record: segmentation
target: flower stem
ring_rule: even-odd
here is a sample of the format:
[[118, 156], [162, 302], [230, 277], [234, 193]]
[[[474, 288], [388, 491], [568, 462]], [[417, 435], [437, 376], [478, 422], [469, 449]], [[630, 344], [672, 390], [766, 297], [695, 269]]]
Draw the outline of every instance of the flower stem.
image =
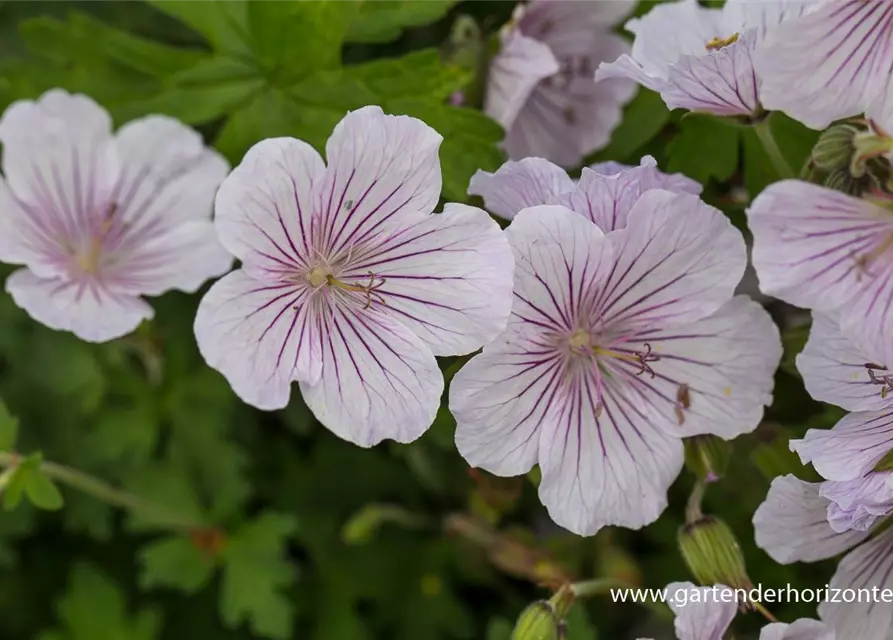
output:
[[692, 524], [703, 518], [702, 506], [702, 502], [706, 487], [704, 481], [698, 480], [693, 488], [686, 506], [686, 524]]
[[777, 618], [770, 612], [758, 601], [751, 602], [751, 604], [755, 610], [764, 616], [768, 621], [773, 623], [778, 622]]
[[[48, 477], [72, 488], [76, 489], [110, 505], [145, 515], [164, 527], [184, 532], [191, 532], [206, 527], [206, 523], [182, 517], [126, 491], [119, 489], [100, 479], [70, 467], [51, 462], [42, 462], [39, 470]], [[18, 454], [7, 452], [0, 452], [0, 468], [13, 468], [20, 462], [21, 458]]]
[[753, 125], [755, 132], [778, 174], [783, 179], [790, 179], [795, 177], [795, 174], [787, 160], [784, 157], [775, 139], [771, 129], [769, 118], [766, 118]]

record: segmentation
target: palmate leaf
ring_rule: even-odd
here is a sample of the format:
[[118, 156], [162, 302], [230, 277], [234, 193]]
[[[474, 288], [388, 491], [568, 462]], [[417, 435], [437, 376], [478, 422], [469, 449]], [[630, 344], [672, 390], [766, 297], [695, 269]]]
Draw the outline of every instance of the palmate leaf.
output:
[[[138, 38], [79, 14], [72, 14], [67, 24], [50, 18], [26, 22], [21, 33], [38, 57], [12, 75], [0, 92], [9, 98], [30, 97], [52, 85], [85, 92], [107, 105], [119, 123], [155, 112], [173, 116], [190, 125], [221, 123], [216, 146], [236, 165], [249, 147], [265, 137], [289, 136], [305, 139], [321, 152], [332, 129], [348, 110], [376, 103], [389, 112], [422, 118], [445, 137], [441, 156], [446, 199], [464, 202], [468, 181], [475, 169], [496, 170], [503, 158], [496, 146], [503, 136], [501, 128], [479, 111], [447, 106], [447, 98], [470, 81], [470, 69], [443, 61], [435, 49], [414, 52], [399, 58], [341, 67], [341, 48], [346, 40], [377, 41], [394, 37], [404, 28], [435, 20], [445, 14], [451, 2], [362, 2], [348, 1], [280, 2], [149, 0], [150, 5], [190, 27], [206, 39], [213, 52], [180, 49]], [[33, 81], [32, 76], [48, 79], [43, 83]]]

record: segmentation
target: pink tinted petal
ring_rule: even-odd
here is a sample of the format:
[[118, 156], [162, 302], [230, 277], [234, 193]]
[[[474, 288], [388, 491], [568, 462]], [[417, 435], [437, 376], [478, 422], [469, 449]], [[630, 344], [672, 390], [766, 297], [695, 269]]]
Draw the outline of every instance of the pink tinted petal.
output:
[[757, 33], [755, 29], [749, 29], [741, 34], [737, 41], [716, 51], [694, 55], [683, 55], [668, 71], [666, 87], [661, 90], [661, 94], [670, 109], [680, 108], [722, 116], [748, 115], [756, 111], [759, 105], [757, 76], [754, 71], [751, 56], [756, 45]]
[[320, 192], [319, 203], [324, 244], [330, 252], [348, 251], [381, 230], [418, 221], [433, 211], [441, 192], [441, 176], [438, 151], [442, 138], [437, 132], [420, 120], [406, 116], [385, 115], [379, 107], [370, 106], [348, 113], [338, 124], [327, 142], [326, 151], [328, 166]]
[[[836, 314], [814, 312], [808, 341], [802, 353], [797, 356], [796, 363], [807, 390], [815, 400], [832, 403], [850, 411], [871, 411], [893, 406], [893, 400], [880, 397], [882, 385], [872, 384], [865, 364], [879, 364], [852, 340], [842, 334]], [[883, 371], [877, 371], [877, 376], [883, 376]]]
[[599, 305], [607, 326], [622, 323], [626, 328], [652, 322], [687, 322], [704, 317], [714, 312], [731, 297], [743, 274], [746, 262], [746, 252], [743, 237], [720, 211], [703, 203], [698, 197], [690, 194], [675, 194], [660, 190], [650, 190], [640, 197], [629, 214], [627, 227], [610, 233], [616, 256], [615, 265], [599, 299]]
[[849, 414], [843, 418], [831, 429], [810, 429], [803, 439], [790, 441], [791, 450], [797, 452], [804, 464], [812, 462], [816, 470], [826, 479], [839, 481], [852, 480], [863, 476], [868, 473], [893, 446], [893, 414], [889, 409], [885, 411], [857, 412]]
[[890, 486], [891, 472], [872, 472], [863, 477], [843, 482], [830, 481], [822, 483], [819, 495], [830, 500], [828, 515], [829, 524], [835, 531], [840, 533], [850, 530], [869, 531], [877, 521], [893, 512], [893, 486]]
[[510, 31], [502, 36], [500, 51], [492, 60], [487, 80], [487, 88], [484, 109], [487, 114], [507, 129], [511, 127], [533, 91], [542, 80], [558, 72], [559, 63], [547, 45], [534, 39], [523, 35], [517, 31]]
[[320, 156], [305, 142], [290, 138], [273, 138], [256, 143], [246, 154], [243, 160], [224, 181], [218, 191], [215, 203], [215, 224], [222, 244], [256, 274], [292, 272], [298, 267], [306, 264], [317, 236], [321, 234], [320, 221], [314, 219], [314, 194], [321, 184], [325, 173], [325, 167]]
[[305, 401], [318, 420], [339, 437], [363, 447], [371, 447], [386, 438], [404, 443], [413, 441], [423, 434], [433, 422], [444, 386], [443, 378], [433, 354], [426, 344], [406, 327], [379, 311], [336, 304], [324, 318], [325, 325], [322, 330], [322, 367], [320, 379], [314, 383], [301, 382], [300, 386]]
[[[831, 589], [844, 589], [867, 590], [876, 594], [893, 588], [893, 530], [888, 529], [850, 553], [841, 561], [830, 583]], [[854, 602], [823, 602], [819, 604], [818, 611], [820, 618], [835, 630], [838, 639], [887, 640], [893, 623], [893, 607], [878, 598], [865, 597], [864, 593]]]
[[857, 545], [868, 537], [868, 533], [857, 531], [836, 534], [827, 521], [828, 500], [819, 495], [819, 484], [805, 482], [792, 475], [775, 477], [772, 482], [767, 497], [754, 514], [753, 521], [757, 546], [766, 551], [773, 560], [782, 564], [797, 562], [814, 562], [833, 557]]
[[414, 332], [438, 356], [459, 355], [475, 351], [498, 335], [506, 326], [512, 303], [513, 255], [507, 240], [496, 222], [482, 210], [459, 204], [446, 204], [443, 213], [429, 216], [409, 228], [388, 236], [364, 252], [363, 256], [355, 259], [342, 278], [361, 279], [370, 271], [383, 283], [376, 291], [384, 301], [384, 312]]
[[728, 0], [723, 7], [723, 19], [727, 28], [742, 31], [746, 28], [756, 28], [761, 39], [770, 31], [786, 20], [798, 17], [818, 7], [822, 3], [811, 0]]
[[[675, 601], [668, 603], [675, 616], [674, 625], [678, 640], [721, 640], [737, 614], [737, 605], [733, 593], [725, 597], [715, 592], [713, 587], [697, 587], [689, 582], [667, 584], [666, 591], [669, 597], [673, 597]], [[723, 585], [717, 585], [717, 591], [733, 591]]]
[[321, 314], [325, 312], [309, 301], [307, 289], [285, 282], [264, 282], [253, 279], [242, 270], [237, 270], [217, 281], [202, 298], [197, 311], [194, 328], [199, 350], [209, 366], [222, 373], [235, 391], [246, 403], [267, 410], [282, 408], [288, 403], [291, 382], [295, 380], [318, 380], [322, 369], [321, 343], [324, 338]]
[[223, 275], [231, 269], [234, 258], [220, 244], [212, 220], [187, 220], [175, 225], [170, 225], [166, 231], [145, 239], [125, 254], [114, 260], [107, 269], [109, 273], [104, 275], [104, 281], [116, 291], [126, 292], [136, 295], [158, 295], [174, 289], [191, 293], [196, 291], [207, 279]]
[[533, 206], [559, 203], [561, 195], [574, 190], [574, 183], [568, 176], [565, 170], [541, 158], [525, 158], [519, 161], [511, 161], [504, 163], [494, 174], [479, 170], [472, 176], [467, 193], [483, 197], [486, 209], [499, 216], [510, 220], [522, 209]]
[[[543, 475], [538, 494], [555, 522], [578, 535], [593, 535], [604, 526], [617, 525], [637, 529], [656, 520], [667, 506], [667, 490], [680, 472], [683, 462], [683, 448], [681, 440], [667, 435], [653, 420], [651, 415], [628, 396], [623, 384], [605, 376], [600, 386], [591, 372], [581, 373], [565, 381], [560, 401], [555, 405], [553, 418], [540, 429], [539, 465]], [[597, 404], [599, 385], [603, 393], [603, 407], [599, 411]]]
[[834, 631], [827, 625], [817, 620], [805, 619], [800, 619], [791, 624], [781, 623], [772, 623], [764, 627], [760, 632], [759, 640], [837, 640]]
[[515, 255], [514, 298], [511, 319], [536, 329], [549, 330], [576, 328], [578, 309], [595, 295], [596, 287], [608, 273], [613, 255], [610, 244], [598, 228], [587, 220], [562, 206], [540, 206], [522, 210], [505, 232]]
[[0, 178], [0, 250], [0, 261], [11, 264], [29, 264], [33, 270], [43, 276], [50, 277], [61, 275], [66, 272], [61, 256], [59, 237], [45, 222], [45, 218], [29, 205], [18, 200], [9, 188], [5, 181]]
[[484, 348], [482, 354], [475, 356], [453, 377], [450, 387], [449, 407], [457, 422], [455, 437], [458, 451], [471, 466], [481, 468], [500, 476], [514, 476], [528, 472], [537, 461], [540, 427], [548, 423], [551, 407], [559, 391], [562, 379], [562, 362], [553, 346], [535, 336], [516, 331], [508, 331]]
[[73, 282], [65, 280], [40, 278], [25, 268], [12, 273], [6, 282], [6, 289], [17, 305], [23, 309], [34, 319], [52, 329], [70, 331], [83, 340], [90, 342], [105, 342], [130, 333], [145, 319], [153, 317], [153, 309], [138, 297], [114, 293], [91, 282]]
[[[754, 237], [753, 261], [763, 292], [799, 306], [823, 310], [838, 308], [862, 290], [869, 294], [888, 293], [883, 276], [893, 263], [893, 252], [884, 248], [885, 241], [893, 236], [893, 219], [886, 210], [872, 203], [823, 187], [796, 180], [787, 180], [770, 185], [757, 198], [747, 212], [750, 229]], [[864, 268], [859, 263], [874, 255]], [[887, 299], [881, 303], [888, 305], [891, 301]]]
[[452, 380], [449, 405], [457, 421], [456, 441], [459, 451], [469, 463], [500, 475], [514, 475], [527, 472], [536, 460], [541, 426], [547, 428], [555, 423], [557, 408], [551, 409], [564, 387], [564, 364], [554, 343], [547, 337], [551, 329], [572, 322], [577, 302], [587, 297], [610, 261], [610, 249], [605, 238], [595, 226], [564, 207], [542, 206], [523, 210], [510, 225], [506, 233], [515, 255], [515, 303], [509, 328], [460, 370]]
[[702, 186], [680, 174], [668, 175], [659, 171], [653, 158], [646, 156], [639, 167], [612, 166], [608, 168], [613, 173], [606, 174], [593, 168], [584, 168], [580, 179], [573, 191], [564, 197], [563, 201], [571, 209], [586, 216], [606, 233], [626, 226], [627, 218], [633, 206], [644, 192], [653, 189], [660, 189], [680, 193], [700, 194]]
[[766, 108], [781, 111], [815, 129], [823, 129], [835, 120], [861, 113], [879, 95], [893, 87], [890, 80], [893, 75], [893, 4], [885, 1], [850, 0], [843, 2], [830, 2], [800, 18], [789, 20], [776, 29], [770, 31], [755, 56], [755, 65], [762, 82], [761, 101]]
[[[771, 404], [774, 375], [782, 356], [782, 346], [778, 330], [768, 313], [761, 306], [746, 296], [735, 296], [712, 315], [681, 327], [648, 330], [636, 336], [635, 340], [622, 346], [643, 353], [647, 351], [644, 343], [650, 344], [660, 359], [651, 365], [656, 375], [653, 379], [647, 374], [636, 375], [640, 368], [638, 363], [617, 361], [629, 383], [642, 398], [636, 402], [643, 407], [650, 407], [663, 418], [661, 423], [668, 432], [680, 437], [709, 433], [730, 439], [757, 428], [766, 407]], [[683, 410], [683, 422], [679, 424], [677, 395], [682, 384], [688, 387], [690, 407]]]
[[604, 32], [624, 18], [634, 9], [635, 3], [628, 0], [622, 0], [607, 2], [582, 2], [575, 0], [535, 0], [525, 5], [517, 24], [518, 28], [525, 34], [547, 44], [560, 57], [574, 54], [592, 47], [595, 34]]

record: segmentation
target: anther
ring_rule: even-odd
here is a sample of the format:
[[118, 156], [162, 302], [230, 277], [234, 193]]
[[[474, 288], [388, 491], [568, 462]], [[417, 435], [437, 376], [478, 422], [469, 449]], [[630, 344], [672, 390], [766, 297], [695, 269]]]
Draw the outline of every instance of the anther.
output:
[[882, 387], [880, 391], [881, 398], [885, 399], [890, 391], [893, 391], [893, 375], [885, 374], [878, 376], [875, 371], [888, 371], [887, 367], [873, 363], [865, 363], [863, 366], [868, 370], [869, 378], [871, 383]]
[[655, 376], [655, 372], [648, 363], [659, 361], [660, 357], [656, 354], [652, 352], [652, 348], [650, 343], [645, 343], [644, 346], [646, 350], [644, 354], [636, 353], [635, 355], [640, 366], [640, 370], [636, 372], [637, 376], [647, 372], [653, 379]]
[[715, 37], [706, 43], [705, 47], [707, 51], [717, 51], [736, 42], [739, 37], [739, 33], [735, 32], [732, 36], [724, 39], [719, 37]]

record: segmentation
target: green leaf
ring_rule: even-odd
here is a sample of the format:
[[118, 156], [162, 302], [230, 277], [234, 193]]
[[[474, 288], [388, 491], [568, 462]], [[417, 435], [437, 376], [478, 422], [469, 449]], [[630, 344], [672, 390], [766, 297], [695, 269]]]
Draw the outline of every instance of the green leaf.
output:
[[11, 415], [5, 403], [0, 398], [0, 451], [7, 452], [11, 452], [15, 450], [18, 436], [18, 419]]
[[486, 640], [510, 640], [513, 627], [512, 623], [508, 620], [503, 618], [494, 618], [488, 623], [486, 635]]
[[209, 582], [215, 567], [213, 560], [204, 555], [190, 539], [182, 536], [168, 536], [155, 541], [141, 548], [138, 555], [141, 564], [140, 585], [144, 590], [156, 587], [170, 587], [189, 593], [196, 592]]
[[[810, 156], [812, 148], [818, 140], [820, 132], [811, 129], [779, 112], [774, 112], [769, 115], [769, 124], [771, 132], [789, 165], [795, 172], [799, 172]], [[778, 173], [758, 136], [752, 127], [745, 127], [742, 131], [744, 154], [745, 183], [751, 198], [756, 197], [765, 187], [779, 179]]]
[[787, 428], [776, 425], [769, 425], [771, 429], [764, 427], [756, 434], [763, 440], [751, 451], [751, 460], [760, 471], [766, 479], [770, 480], [781, 475], [792, 474], [805, 481], [813, 482], [822, 480], [813, 469], [802, 464], [798, 455], [790, 450], [791, 433]]
[[248, 0], [207, 0], [200, 2], [189, 0], [147, 0], [153, 7], [186, 24], [202, 35], [218, 50], [237, 55], [250, 55], [252, 39], [248, 25]]
[[255, 520], [244, 525], [228, 540], [221, 556], [224, 566], [224, 573], [220, 606], [222, 619], [231, 628], [246, 622], [255, 634], [266, 637], [284, 640], [291, 637], [293, 622], [293, 606], [283, 591], [293, 584], [295, 577], [295, 569], [287, 560], [285, 547], [287, 538], [297, 530], [297, 522], [292, 516], [266, 511]]
[[40, 640], [154, 640], [160, 637], [161, 627], [161, 615], [154, 609], [143, 609], [132, 615], [128, 613], [124, 596], [119, 588], [103, 574], [90, 565], [76, 564], [72, 570], [69, 586], [64, 596], [57, 603], [56, 608], [62, 629], [40, 635]]
[[670, 113], [659, 94], [641, 88], [635, 98], [625, 107], [622, 119], [612, 134], [609, 146], [597, 155], [593, 161], [629, 161], [636, 165], [640, 159], [634, 156], [636, 152], [661, 132], [670, 120]]
[[360, 10], [352, 21], [346, 38], [348, 42], [378, 43], [391, 41], [399, 37], [403, 29], [427, 24], [440, 20], [458, 0], [427, 0], [423, 2], [416, 0], [367, 0], [360, 5]]
[[59, 510], [63, 504], [63, 498], [53, 482], [49, 479], [41, 469], [43, 459], [41, 453], [35, 453], [19, 461], [16, 466], [5, 471], [3, 476], [6, 484], [4, 492], [4, 507], [8, 510], [12, 510], [19, 506], [23, 496], [27, 496], [32, 505], [45, 510]]
[[566, 620], [567, 630], [566, 640], [597, 640], [598, 636], [595, 629], [592, 625], [582, 603], [577, 603], [571, 610]]
[[670, 159], [667, 169], [670, 172], [680, 172], [704, 184], [713, 179], [722, 182], [728, 180], [739, 166], [739, 129], [738, 125], [710, 116], [695, 114], [684, 116], [680, 123], [680, 131], [669, 144], [667, 149]]
[[470, 80], [471, 71], [459, 65], [444, 63], [437, 49], [423, 49], [398, 58], [380, 59], [367, 63], [346, 68], [343, 81], [354, 79], [360, 82], [378, 97], [390, 100], [407, 97], [425, 97], [433, 101], [444, 101], [455, 91], [461, 88]]
[[168, 529], [172, 525], [171, 518], [175, 518], [179, 521], [202, 522], [205, 515], [199, 498], [185, 470], [168, 463], [160, 463], [152, 465], [144, 465], [133, 470], [125, 479], [127, 489], [148, 503], [163, 511], [153, 511], [146, 509], [131, 513], [128, 519], [128, 527], [135, 532], [155, 531]]
[[27, 482], [25, 485], [25, 491], [32, 504], [41, 509], [46, 510], [59, 510], [63, 505], [63, 498], [57, 487], [44, 473], [39, 470], [34, 470], [29, 473]]

